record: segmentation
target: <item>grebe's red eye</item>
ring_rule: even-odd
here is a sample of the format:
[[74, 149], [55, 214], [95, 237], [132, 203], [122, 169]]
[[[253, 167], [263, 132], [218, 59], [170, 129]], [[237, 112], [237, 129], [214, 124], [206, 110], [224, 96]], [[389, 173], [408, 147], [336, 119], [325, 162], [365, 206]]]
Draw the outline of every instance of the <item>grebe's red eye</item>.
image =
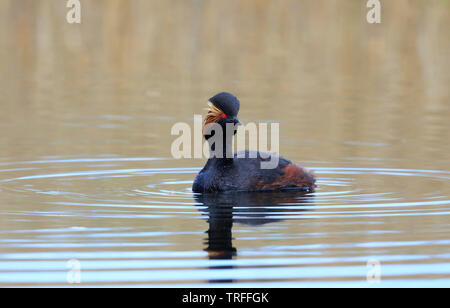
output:
[[226, 118], [226, 114], [224, 113], [222, 113], [221, 117], [224, 118]]

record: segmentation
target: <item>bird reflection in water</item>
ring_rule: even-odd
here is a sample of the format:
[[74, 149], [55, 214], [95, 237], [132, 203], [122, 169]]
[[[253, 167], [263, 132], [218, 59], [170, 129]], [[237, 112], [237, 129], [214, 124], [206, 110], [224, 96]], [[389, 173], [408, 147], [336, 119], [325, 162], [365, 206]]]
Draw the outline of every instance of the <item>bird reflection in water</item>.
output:
[[[271, 192], [263, 193], [243, 193], [197, 194], [194, 197], [206, 218], [210, 228], [206, 231], [207, 237], [205, 240], [205, 250], [208, 254], [210, 260], [230, 260], [237, 255], [237, 250], [233, 245], [232, 227], [234, 223], [254, 226], [258, 226], [273, 222], [282, 221], [284, 214], [296, 212], [300, 213], [307, 210], [302, 206], [311, 204], [313, 196], [305, 192]], [[231, 269], [235, 267], [231, 265], [212, 266], [208, 269]], [[212, 280], [209, 282], [232, 282], [232, 280], [226, 279]]]

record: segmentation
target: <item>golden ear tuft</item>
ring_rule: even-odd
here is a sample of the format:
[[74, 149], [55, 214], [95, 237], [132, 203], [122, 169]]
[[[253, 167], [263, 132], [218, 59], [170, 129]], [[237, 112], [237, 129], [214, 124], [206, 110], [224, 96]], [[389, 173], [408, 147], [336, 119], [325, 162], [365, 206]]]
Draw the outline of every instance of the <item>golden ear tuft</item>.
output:
[[202, 129], [204, 136], [205, 134], [205, 126], [208, 124], [212, 123], [216, 123], [221, 119], [223, 112], [223, 111], [210, 102], [208, 102], [208, 106], [209, 106], [207, 115], [206, 116], [203, 123], [203, 127]]

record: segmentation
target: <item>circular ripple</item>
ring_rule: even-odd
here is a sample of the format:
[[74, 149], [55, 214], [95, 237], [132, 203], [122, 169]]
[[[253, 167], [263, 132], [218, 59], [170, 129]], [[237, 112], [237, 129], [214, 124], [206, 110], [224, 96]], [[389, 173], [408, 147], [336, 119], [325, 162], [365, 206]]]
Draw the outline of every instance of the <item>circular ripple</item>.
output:
[[43, 283], [64, 284], [66, 277], [66, 260], [74, 258], [81, 259], [84, 268], [90, 268], [83, 277], [83, 283], [98, 284], [124, 282], [146, 282], [153, 284], [183, 281], [202, 283], [206, 280], [224, 282], [235, 279], [241, 283], [248, 281], [282, 281], [288, 279], [298, 282], [312, 278], [319, 282], [338, 280], [360, 281], [366, 278], [366, 259], [375, 257], [383, 263], [383, 282], [398, 283], [398, 278], [448, 277], [449, 260], [448, 217], [450, 213], [448, 183], [450, 172], [433, 170], [341, 167], [312, 167], [318, 179], [316, 192], [309, 194], [288, 193], [226, 194], [199, 195], [191, 193], [191, 184], [200, 167], [186, 167], [190, 162], [156, 158], [102, 158], [52, 158], [32, 161], [0, 163], [1, 214], [8, 218], [10, 229], [2, 233], [4, 267], [0, 268], [0, 283], [10, 283], [11, 279], [24, 284]]
[[[0, 190], [11, 195], [31, 198], [35, 201], [54, 204], [77, 205], [134, 207], [181, 208], [190, 207], [194, 204], [205, 205], [190, 191], [193, 179], [200, 168], [196, 167], [166, 167], [176, 164], [177, 160], [161, 158], [120, 158], [108, 157], [100, 158], [51, 159], [19, 162], [4, 162], [0, 164]], [[450, 204], [449, 196], [443, 188], [450, 178], [450, 172], [434, 170], [342, 167], [311, 167], [318, 179], [318, 187], [315, 193], [286, 199], [287, 194], [273, 194], [263, 200], [259, 197], [248, 200], [235, 200], [234, 207], [258, 206], [276, 208], [288, 207], [292, 210], [297, 206], [304, 208], [310, 206], [325, 208], [350, 208], [354, 206], [360, 208], [385, 208], [427, 206], [431, 209], [436, 205]], [[224, 200], [215, 200], [214, 202], [224, 202]]]

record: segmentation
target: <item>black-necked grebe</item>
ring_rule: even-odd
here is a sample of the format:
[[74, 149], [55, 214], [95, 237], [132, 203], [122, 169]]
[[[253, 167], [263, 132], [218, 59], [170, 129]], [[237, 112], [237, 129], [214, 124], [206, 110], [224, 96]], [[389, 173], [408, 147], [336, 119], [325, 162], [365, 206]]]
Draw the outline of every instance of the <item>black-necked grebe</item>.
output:
[[[215, 149], [215, 144], [209, 141], [211, 152], [216, 151], [222, 151], [224, 155], [214, 155], [209, 159], [204, 167], [197, 176], [193, 184], [192, 191], [200, 193], [235, 191], [275, 191], [294, 190], [313, 191], [315, 186], [315, 179], [312, 173], [308, 170], [282, 157], [277, 158], [278, 163], [275, 168], [267, 169], [261, 168], [261, 162], [267, 161], [271, 160], [270, 154], [262, 152], [252, 152], [248, 151], [231, 154], [233, 137], [236, 132], [236, 125], [240, 125], [237, 115], [240, 107], [240, 102], [235, 96], [229, 93], [222, 92], [209, 99], [209, 103], [210, 108], [204, 122], [203, 136], [210, 141], [214, 135], [214, 131], [209, 132], [206, 128], [210, 124], [216, 123], [222, 128], [223, 136], [223, 146], [221, 150]], [[232, 133], [227, 129], [227, 123], [234, 126]]]

